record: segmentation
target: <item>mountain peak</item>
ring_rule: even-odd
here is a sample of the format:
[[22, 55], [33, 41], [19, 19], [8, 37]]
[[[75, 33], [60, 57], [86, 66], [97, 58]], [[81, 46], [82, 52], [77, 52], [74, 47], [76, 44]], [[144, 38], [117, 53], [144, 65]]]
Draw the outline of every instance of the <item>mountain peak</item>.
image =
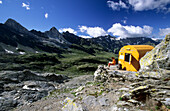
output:
[[13, 23], [20, 24], [17, 22], [13, 19], [9, 18], [5, 23], [6, 24], [11, 23]]
[[60, 36], [58, 35], [61, 35], [59, 31], [54, 27], [53, 26], [50, 30], [45, 32], [46, 33], [48, 37], [55, 38]]
[[50, 30], [45, 32], [45, 33], [48, 37], [53, 38], [59, 37], [59, 35], [61, 35], [59, 31], [54, 27], [53, 26]]
[[20, 24], [13, 19], [9, 18], [11, 19], [9, 19], [3, 24], [7, 25], [7, 26], [12, 28], [19, 32], [24, 33], [24, 32], [28, 32], [28, 30]]
[[54, 27], [53, 26], [50, 30], [50, 32], [55, 33], [59, 33], [59, 31]]

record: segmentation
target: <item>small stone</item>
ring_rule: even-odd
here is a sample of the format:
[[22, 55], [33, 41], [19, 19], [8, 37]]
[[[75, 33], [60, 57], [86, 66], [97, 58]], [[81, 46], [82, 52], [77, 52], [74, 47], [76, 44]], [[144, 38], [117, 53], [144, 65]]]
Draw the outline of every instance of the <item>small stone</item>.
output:
[[129, 88], [122, 88], [120, 89], [118, 90], [120, 91], [129, 91]]
[[117, 106], [131, 106], [133, 105], [129, 103], [124, 101], [119, 101], [117, 104]]
[[131, 99], [127, 101], [134, 104], [138, 104], [139, 102], [135, 100]]
[[131, 98], [131, 94], [130, 93], [126, 93], [121, 96], [122, 100], [129, 100]]
[[44, 110], [49, 110], [53, 107], [50, 105], [49, 105], [45, 107], [44, 106]]
[[74, 91], [77, 92], [83, 91], [82, 90], [86, 87], [84, 86], [80, 86], [79, 88]]
[[158, 95], [166, 95], [167, 91], [161, 91], [156, 94]]
[[83, 92], [78, 92], [74, 95], [77, 96], [83, 94]]
[[101, 106], [108, 106], [109, 104], [107, 102], [108, 99], [104, 97], [100, 98], [98, 100]]
[[148, 88], [149, 90], [149, 86], [141, 86], [139, 87], [138, 87], [130, 91], [131, 93], [135, 93], [147, 90]]

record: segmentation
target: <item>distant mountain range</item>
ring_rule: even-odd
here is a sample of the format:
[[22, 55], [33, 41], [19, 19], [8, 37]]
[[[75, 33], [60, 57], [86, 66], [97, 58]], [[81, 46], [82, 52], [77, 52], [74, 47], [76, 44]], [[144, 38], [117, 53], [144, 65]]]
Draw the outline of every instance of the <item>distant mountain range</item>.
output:
[[118, 39], [109, 35], [107, 36], [102, 36], [95, 38], [89, 38], [87, 39], [79, 37], [71, 33], [67, 32], [60, 33], [55, 27], [53, 27], [48, 31], [43, 32], [39, 31], [33, 30], [30, 31], [14, 20], [12, 19], [8, 19], [4, 24], [0, 23], [0, 53], [12, 53], [16, 54], [35, 53], [47, 52], [50, 53], [61, 53], [65, 51], [69, 51], [70, 48], [75, 48], [79, 50], [87, 51], [84, 46], [94, 46], [94, 45], [100, 48], [101, 50], [106, 51], [117, 53], [122, 46], [132, 44], [130, 45], [135, 45], [146, 44], [155, 46], [155, 45], [159, 44], [161, 40], [155, 40], [150, 38], [144, 37], [127, 38], [123, 39]]

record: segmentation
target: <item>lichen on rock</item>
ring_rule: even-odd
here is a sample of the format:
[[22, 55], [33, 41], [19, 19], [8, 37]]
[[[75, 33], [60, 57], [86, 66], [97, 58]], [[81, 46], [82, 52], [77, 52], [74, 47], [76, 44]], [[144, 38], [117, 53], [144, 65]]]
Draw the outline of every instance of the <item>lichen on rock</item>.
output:
[[108, 78], [108, 71], [103, 67], [105, 66], [99, 65], [97, 70], [95, 71], [94, 76], [94, 81], [103, 82], [105, 82]]
[[148, 53], [142, 58], [141, 58], [140, 62], [140, 66], [141, 66], [140, 72], [144, 72], [151, 71], [158, 72], [162, 74], [167, 73], [162, 71], [166, 70], [170, 70], [170, 35], [167, 35], [163, 41], [159, 44], [151, 51]]

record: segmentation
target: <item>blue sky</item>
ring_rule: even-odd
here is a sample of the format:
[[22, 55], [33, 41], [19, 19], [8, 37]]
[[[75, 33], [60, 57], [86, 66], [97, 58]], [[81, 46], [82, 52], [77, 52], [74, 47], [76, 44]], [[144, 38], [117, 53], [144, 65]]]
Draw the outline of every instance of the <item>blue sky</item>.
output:
[[9, 18], [14, 19], [20, 23], [29, 30], [34, 29], [42, 31], [50, 30], [49, 29], [54, 26], [61, 32], [68, 31], [82, 37], [94, 37], [101, 36], [109, 34], [113, 36], [125, 38], [126, 37], [139, 37], [143, 36], [159, 38], [164, 38], [166, 34], [170, 33], [170, 0], [0, 0], [0, 22], [3, 23]]

